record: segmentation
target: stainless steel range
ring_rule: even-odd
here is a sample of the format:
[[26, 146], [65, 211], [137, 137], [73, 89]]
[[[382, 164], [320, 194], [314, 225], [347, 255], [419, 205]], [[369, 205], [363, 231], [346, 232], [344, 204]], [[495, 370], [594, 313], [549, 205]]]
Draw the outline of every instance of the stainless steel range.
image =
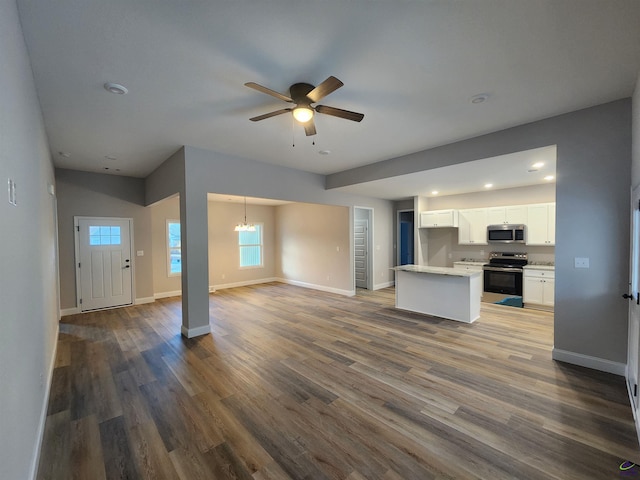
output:
[[499, 252], [491, 252], [489, 256], [489, 263], [483, 266], [484, 286], [483, 301], [518, 307], [523, 307], [522, 297], [523, 293], [523, 268], [528, 262], [527, 253]]

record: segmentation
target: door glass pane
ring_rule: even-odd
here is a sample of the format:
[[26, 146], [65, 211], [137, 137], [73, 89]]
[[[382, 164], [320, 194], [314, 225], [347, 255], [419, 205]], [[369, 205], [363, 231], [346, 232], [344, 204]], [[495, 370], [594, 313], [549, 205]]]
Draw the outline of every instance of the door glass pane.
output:
[[121, 226], [89, 226], [89, 245], [95, 246], [100, 245], [121, 245]]

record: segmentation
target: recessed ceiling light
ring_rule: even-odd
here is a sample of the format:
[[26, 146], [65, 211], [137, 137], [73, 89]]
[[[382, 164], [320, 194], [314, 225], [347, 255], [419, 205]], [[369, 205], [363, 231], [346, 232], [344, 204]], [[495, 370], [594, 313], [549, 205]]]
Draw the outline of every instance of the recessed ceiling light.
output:
[[545, 180], [549, 181], [554, 179], [554, 176], [552, 175], [548, 175], [544, 177], [544, 181]]
[[65, 158], [70, 158], [71, 154], [67, 152], [63, 152], [62, 151], [58, 152], [59, 155]]
[[538, 169], [544, 166], [544, 162], [537, 162], [532, 165], [533, 170], [534, 169]]
[[489, 96], [489, 94], [479, 94], [472, 97], [471, 96], [470, 102], [473, 104], [479, 104], [483, 103], [488, 100]]
[[122, 85], [114, 83], [109, 82], [104, 84], [104, 88], [109, 92], [114, 94], [123, 95], [128, 93], [128, 89]]
[[329, 150], [320, 150], [318, 153], [321, 155], [328, 155], [332, 152]]
[[486, 188], [492, 188], [493, 186], [493, 184], [492, 183], [488, 183], [483, 186]]
[[431, 192], [433, 196], [434, 195], [437, 195], [439, 192], [436, 190], [435, 190]]

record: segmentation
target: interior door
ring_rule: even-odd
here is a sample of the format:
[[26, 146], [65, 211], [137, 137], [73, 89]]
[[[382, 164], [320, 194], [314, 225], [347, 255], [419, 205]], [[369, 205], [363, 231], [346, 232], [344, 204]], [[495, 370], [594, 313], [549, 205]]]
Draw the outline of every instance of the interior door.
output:
[[76, 265], [80, 311], [86, 311], [128, 305], [132, 304], [132, 248], [131, 235], [132, 219], [75, 217], [76, 233]]
[[367, 288], [368, 272], [368, 220], [354, 220], [354, 251], [355, 273], [356, 287], [361, 288]]
[[640, 186], [632, 191], [631, 239], [630, 272], [630, 291], [625, 293], [629, 301], [629, 311], [627, 377], [628, 386], [634, 409], [634, 417], [639, 404], [638, 382], [640, 339], [640, 220]]

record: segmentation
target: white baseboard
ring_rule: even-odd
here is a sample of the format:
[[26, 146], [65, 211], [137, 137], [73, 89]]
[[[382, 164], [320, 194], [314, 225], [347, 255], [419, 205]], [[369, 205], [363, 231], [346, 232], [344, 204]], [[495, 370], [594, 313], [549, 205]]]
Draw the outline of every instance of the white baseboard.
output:
[[555, 360], [589, 368], [625, 377], [626, 366], [625, 364], [590, 356], [568, 351], [554, 348], [552, 352], [552, 358]]
[[45, 393], [41, 410], [40, 418], [37, 435], [36, 446], [30, 470], [30, 478], [35, 480], [37, 475], [46, 421], [53, 374], [57, 352], [59, 333], [59, 324], [57, 324], [55, 334], [55, 343], [49, 365], [44, 392]]
[[81, 313], [80, 309], [77, 307], [72, 307], [74, 308], [61, 309], [60, 312], [60, 317], [62, 317], [76, 314]]
[[151, 303], [155, 302], [155, 298], [153, 297], [143, 297], [139, 298], [136, 298], [134, 303], [135, 305]]
[[214, 292], [217, 290], [246, 286], [258, 284], [275, 282], [280, 280], [274, 277], [270, 277], [272, 278], [267, 278], [251, 280], [231, 283], [221, 284], [217, 284], [209, 286], [209, 291]]
[[154, 299], [168, 298], [171, 297], [179, 296], [183, 295], [181, 290], [177, 290], [175, 291], [171, 291], [158, 293], [154, 293]]
[[209, 334], [211, 332], [210, 325], [208, 324], [203, 326], [190, 329], [186, 328], [185, 325], [181, 326], [181, 331], [182, 335], [188, 338], [193, 338], [195, 337]]
[[355, 290], [349, 290], [339, 289], [322, 285], [313, 284], [305, 282], [298, 281], [280, 278], [274, 280], [277, 281], [288, 284], [321, 291], [337, 294], [345, 296], [355, 296], [356, 293]]
[[377, 284], [373, 286], [373, 290], [377, 290], [390, 287], [395, 286], [395, 281], [390, 281], [379, 284]]

